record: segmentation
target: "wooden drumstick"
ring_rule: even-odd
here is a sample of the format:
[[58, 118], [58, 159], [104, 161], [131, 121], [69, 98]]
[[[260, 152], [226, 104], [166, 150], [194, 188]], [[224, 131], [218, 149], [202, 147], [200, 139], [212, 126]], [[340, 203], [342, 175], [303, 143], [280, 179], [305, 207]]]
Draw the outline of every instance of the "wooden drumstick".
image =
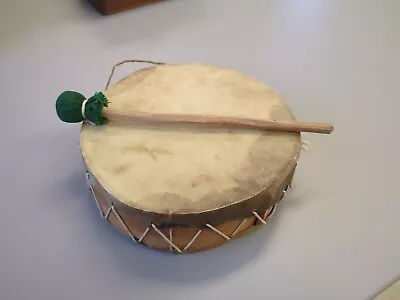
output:
[[333, 131], [333, 127], [331, 124], [319, 123], [301, 122], [288, 120], [282, 120], [278, 121], [235, 117], [224, 117], [208, 115], [172, 114], [158, 114], [138, 112], [132, 113], [122, 113], [107, 109], [103, 109], [103, 115], [108, 119], [117, 121], [132, 122], [146, 122], [172, 124], [200, 124], [216, 126], [222, 125], [253, 129], [277, 131], [300, 132], [307, 132], [328, 134]]
[[102, 125], [111, 120], [122, 122], [134, 123], [139, 122], [173, 124], [199, 124], [220, 126], [224, 125], [245, 128], [264, 130], [294, 132], [307, 132], [329, 134], [334, 130], [332, 124], [320, 123], [303, 122], [288, 120], [265, 120], [259, 119], [205, 115], [175, 114], [158, 114], [139, 112], [118, 112], [107, 107], [109, 102], [103, 93], [98, 93], [87, 100], [82, 94], [72, 91], [66, 91], [59, 96], [56, 103], [56, 109], [58, 117], [64, 122], [73, 123], [77, 123], [86, 120], [95, 125]]

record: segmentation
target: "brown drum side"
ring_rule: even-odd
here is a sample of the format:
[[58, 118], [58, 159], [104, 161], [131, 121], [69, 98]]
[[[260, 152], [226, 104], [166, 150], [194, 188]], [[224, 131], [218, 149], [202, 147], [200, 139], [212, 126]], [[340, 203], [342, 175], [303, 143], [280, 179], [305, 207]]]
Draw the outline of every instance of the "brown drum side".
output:
[[[241, 219], [231, 218], [219, 224], [206, 223], [201, 226], [196, 225], [190, 226], [186, 225], [174, 224], [156, 223], [142, 216], [134, 214], [119, 209], [115, 204], [115, 200], [102, 187], [94, 178], [87, 178], [91, 180], [89, 186], [93, 196], [97, 204], [102, 217], [112, 224], [118, 230], [124, 234], [128, 235], [133, 241], [156, 249], [180, 253], [196, 252], [214, 248], [234, 239], [267, 222], [275, 210], [276, 204], [263, 211], [254, 211], [253, 214]], [[287, 178], [279, 185], [279, 200], [283, 198], [293, 178], [293, 172], [291, 172]]]
[[[290, 186], [297, 166], [297, 162], [284, 172], [281, 180], [277, 180], [267, 188], [258, 194], [234, 204], [218, 209], [205, 211], [201, 213], [173, 214], [155, 213], [134, 208], [118, 200], [116, 197], [106, 190], [102, 184], [98, 182], [94, 175], [90, 173], [91, 180], [97, 185], [97, 188], [106, 199], [121, 213], [128, 215], [133, 215], [137, 218], [148, 222], [152, 222], [156, 224], [174, 224], [192, 227], [200, 227], [206, 223], [210, 223], [216, 225], [224, 224], [228, 220], [241, 220], [250, 216], [256, 211], [262, 214], [269, 209], [278, 203], [282, 197], [282, 193]], [[83, 162], [88, 174], [88, 168], [83, 158]]]

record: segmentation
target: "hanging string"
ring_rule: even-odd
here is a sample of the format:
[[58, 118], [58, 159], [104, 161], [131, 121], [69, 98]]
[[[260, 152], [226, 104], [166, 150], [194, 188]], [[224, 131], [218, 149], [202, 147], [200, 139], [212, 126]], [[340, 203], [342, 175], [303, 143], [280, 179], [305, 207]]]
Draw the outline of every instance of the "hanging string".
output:
[[118, 63], [113, 66], [112, 70], [106, 85], [105, 89], [109, 89], [108, 88], [111, 83], [112, 78], [114, 74], [116, 68], [126, 63], [147, 63], [155, 65], [163, 65], [166, 63], [160, 62], [156, 62], [148, 60], [140, 60], [133, 59], [129, 60], [125, 60]]

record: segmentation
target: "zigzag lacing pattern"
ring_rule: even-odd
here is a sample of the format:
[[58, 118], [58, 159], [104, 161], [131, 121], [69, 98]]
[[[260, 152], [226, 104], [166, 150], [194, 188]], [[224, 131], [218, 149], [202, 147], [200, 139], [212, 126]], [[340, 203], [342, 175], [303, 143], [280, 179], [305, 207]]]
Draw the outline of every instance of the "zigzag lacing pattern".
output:
[[[130, 237], [135, 243], [142, 243], [142, 242], [150, 230], [152, 229], [160, 235], [160, 237], [168, 243], [171, 251], [175, 251], [179, 253], [182, 253], [188, 250], [198, 237], [202, 233], [203, 229], [198, 229], [198, 230], [190, 241], [181, 249], [173, 242], [173, 231], [171, 227], [169, 230], [169, 238], [153, 223], [151, 221], [138, 239], [132, 233], [118, 212], [112, 203], [104, 215], [101, 208], [94, 191], [91, 183], [88, 183], [91, 193], [95, 201], [99, 211], [103, 219], [108, 220], [111, 213], [116, 217]], [[228, 236], [210, 224], [208, 222], [205, 226], [223, 238], [228, 241], [232, 239], [235, 236], [242, 226], [249, 218], [244, 218], [238, 225], [235, 229], [230, 236]], [[267, 209], [262, 218], [260, 214], [255, 211], [253, 213], [257, 220], [261, 222], [262, 224], [266, 224], [268, 220], [274, 213], [277, 205], [276, 204], [271, 208]], [[284, 196], [290, 186], [289, 185], [283, 192]], [[88, 172], [87, 177], [90, 181], [90, 176]]]

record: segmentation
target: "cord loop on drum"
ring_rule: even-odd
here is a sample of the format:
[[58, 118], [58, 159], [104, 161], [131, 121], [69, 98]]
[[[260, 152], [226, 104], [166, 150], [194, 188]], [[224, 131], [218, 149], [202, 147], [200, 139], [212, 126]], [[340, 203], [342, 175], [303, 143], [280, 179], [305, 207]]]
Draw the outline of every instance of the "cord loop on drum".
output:
[[148, 60], [140, 60], [132, 59], [130, 60], [125, 60], [118, 63], [113, 66], [112, 70], [106, 85], [105, 90], [107, 90], [110, 84], [116, 68], [126, 63], [147, 63], [155, 65], [162, 65], [166, 63], [162, 62], [156, 62]]

